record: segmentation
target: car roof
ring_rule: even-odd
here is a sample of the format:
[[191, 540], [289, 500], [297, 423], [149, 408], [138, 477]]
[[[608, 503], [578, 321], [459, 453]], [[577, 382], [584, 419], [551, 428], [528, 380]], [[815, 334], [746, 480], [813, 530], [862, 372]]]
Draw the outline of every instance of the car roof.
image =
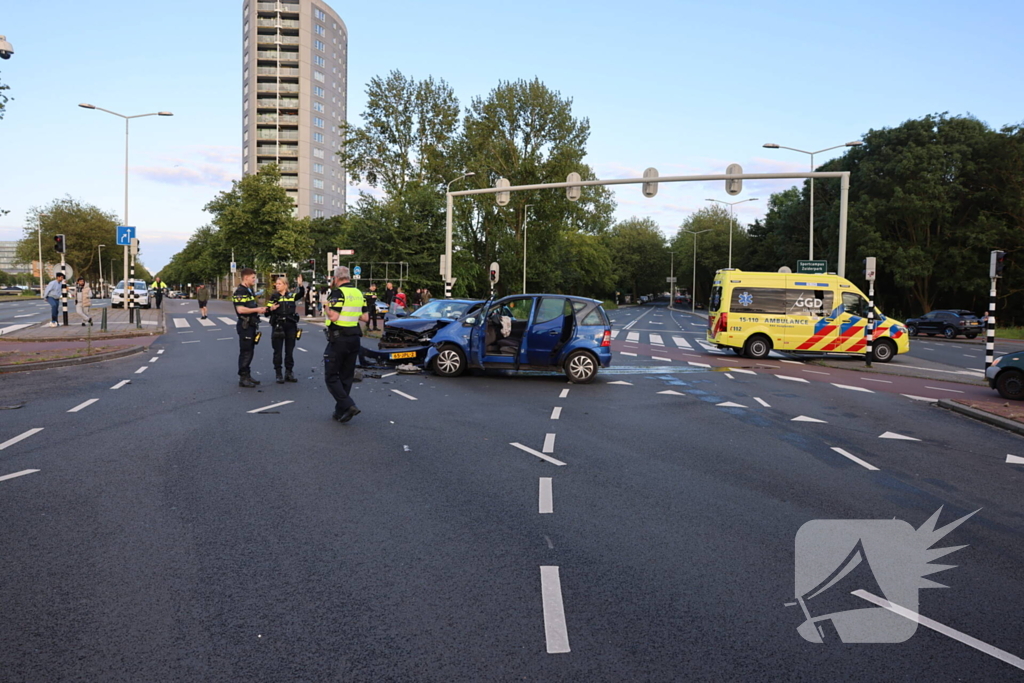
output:
[[604, 303], [600, 300], [581, 296], [552, 293], [535, 293], [531, 294], [521, 294], [507, 295], [495, 301], [499, 301], [515, 298], [524, 298], [529, 297], [533, 298], [540, 297], [554, 297], [565, 298], [573, 300], [590, 302], [600, 304]]

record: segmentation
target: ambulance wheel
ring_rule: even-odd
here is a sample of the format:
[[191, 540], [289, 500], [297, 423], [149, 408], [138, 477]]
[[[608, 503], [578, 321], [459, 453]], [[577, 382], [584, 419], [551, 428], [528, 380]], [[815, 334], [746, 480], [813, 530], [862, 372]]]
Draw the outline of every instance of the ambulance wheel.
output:
[[954, 339], [957, 337], [958, 333], [956, 329], [950, 326], [946, 326], [943, 331], [944, 337], [948, 339]]
[[754, 335], [747, 340], [744, 346], [743, 352], [746, 357], [753, 359], [762, 359], [767, 357], [770, 353], [772, 349], [772, 345], [769, 338], [763, 335]]
[[436, 374], [443, 377], [457, 377], [464, 373], [466, 365], [466, 359], [464, 353], [456, 346], [448, 345], [441, 348], [438, 354], [433, 361], [433, 369]]
[[568, 356], [564, 363], [564, 371], [570, 382], [578, 384], [584, 384], [592, 382], [597, 373], [598, 365], [596, 360], [590, 353], [581, 350], [574, 352]]
[[733, 352], [738, 356], [742, 356], [744, 352], [744, 350], [740, 348], [735, 347], [731, 347]]
[[887, 339], [880, 339], [873, 342], [872, 354], [874, 362], [885, 363], [890, 362], [896, 354], [895, 344], [891, 341]]
[[916, 337], [918, 334], [918, 330], [916, 326], [914, 325], [908, 325], [907, 328], [908, 334], [913, 337]]

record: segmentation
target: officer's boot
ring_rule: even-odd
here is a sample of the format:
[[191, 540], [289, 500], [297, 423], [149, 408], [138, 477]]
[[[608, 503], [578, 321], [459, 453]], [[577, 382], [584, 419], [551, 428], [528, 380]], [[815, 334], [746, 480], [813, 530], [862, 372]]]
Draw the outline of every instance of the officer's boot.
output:
[[253, 388], [259, 383], [254, 380], [248, 375], [241, 375], [239, 381], [239, 386], [245, 388]]
[[285, 381], [290, 382], [297, 382], [298, 380], [294, 375], [291, 369], [287, 369], [285, 376]]
[[286, 381], [282, 375], [282, 371], [280, 369], [276, 369], [276, 383], [281, 384], [282, 384]]

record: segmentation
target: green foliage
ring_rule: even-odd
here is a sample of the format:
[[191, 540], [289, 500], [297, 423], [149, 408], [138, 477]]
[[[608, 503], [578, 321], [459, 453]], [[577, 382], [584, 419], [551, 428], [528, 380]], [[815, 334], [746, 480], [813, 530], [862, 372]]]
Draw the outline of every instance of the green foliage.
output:
[[700, 300], [706, 299], [710, 291], [707, 287], [718, 269], [726, 267], [729, 262], [730, 223], [732, 232], [733, 248], [733, 267], [743, 268], [747, 260], [749, 237], [742, 225], [730, 215], [730, 210], [721, 205], [715, 204], [696, 211], [683, 222], [671, 242], [670, 248], [675, 257], [675, 272], [678, 279], [677, 286], [681, 291], [693, 288], [694, 260], [694, 233], [697, 233], [696, 288], [695, 296]]
[[606, 242], [614, 260], [615, 271], [620, 285], [632, 293], [634, 302], [639, 296], [667, 291], [666, 277], [670, 270], [670, 254], [666, 246], [665, 238], [655, 221], [649, 218], [638, 218], [634, 217], [616, 224], [606, 237]]

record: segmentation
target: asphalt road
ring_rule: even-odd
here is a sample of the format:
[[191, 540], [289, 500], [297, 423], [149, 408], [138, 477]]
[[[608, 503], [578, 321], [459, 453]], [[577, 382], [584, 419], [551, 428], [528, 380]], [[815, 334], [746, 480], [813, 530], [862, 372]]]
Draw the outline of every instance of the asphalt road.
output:
[[[272, 384], [269, 338], [255, 352], [260, 390], [239, 390], [234, 367], [237, 344], [227, 304], [211, 304], [211, 326], [202, 326], [190, 302], [168, 302], [168, 331], [144, 357], [3, 377], [0, 406], [25, 405], [0, 412], [0, 629], [4, 681], [507, 681], [822, 681], [1020, 680], [1024, 670], [995, 657], [993, 648], [1024, 657], [1024, 546], [1021, 542], [1023, 466], [1006, 463], [1008, 453], [1024, 457], [1024, 440], [903, 395], [947, 384], [908, 378], [870, 385], [871, 376], [774, 359], [761, 364], [703, 349], [698, 320], [660, 308], [616, 310], [615, 366], [590, 385], [570, 385], [561, 375], [436, 377], [395, 375], [356, 384], [355, 397], [363, 412], [347, 425], [334, 424], [321, 370], [322, 335], [308, 326], [296, 352], [298, 384]], [[917, 613], [979, 641], [985, 652], [922, 625], [906, 643], [878, 645], [810, 644], [796, 632], [803, 618], [794, 601], [794, 541], [809, 520], [904, 520], [916, 528], [942, 507], [940, 526], [977, 511], [936, 547], [967, 546], [939, 562], [956, 567], [928, 577], [950, 588], [921, 588]]]

